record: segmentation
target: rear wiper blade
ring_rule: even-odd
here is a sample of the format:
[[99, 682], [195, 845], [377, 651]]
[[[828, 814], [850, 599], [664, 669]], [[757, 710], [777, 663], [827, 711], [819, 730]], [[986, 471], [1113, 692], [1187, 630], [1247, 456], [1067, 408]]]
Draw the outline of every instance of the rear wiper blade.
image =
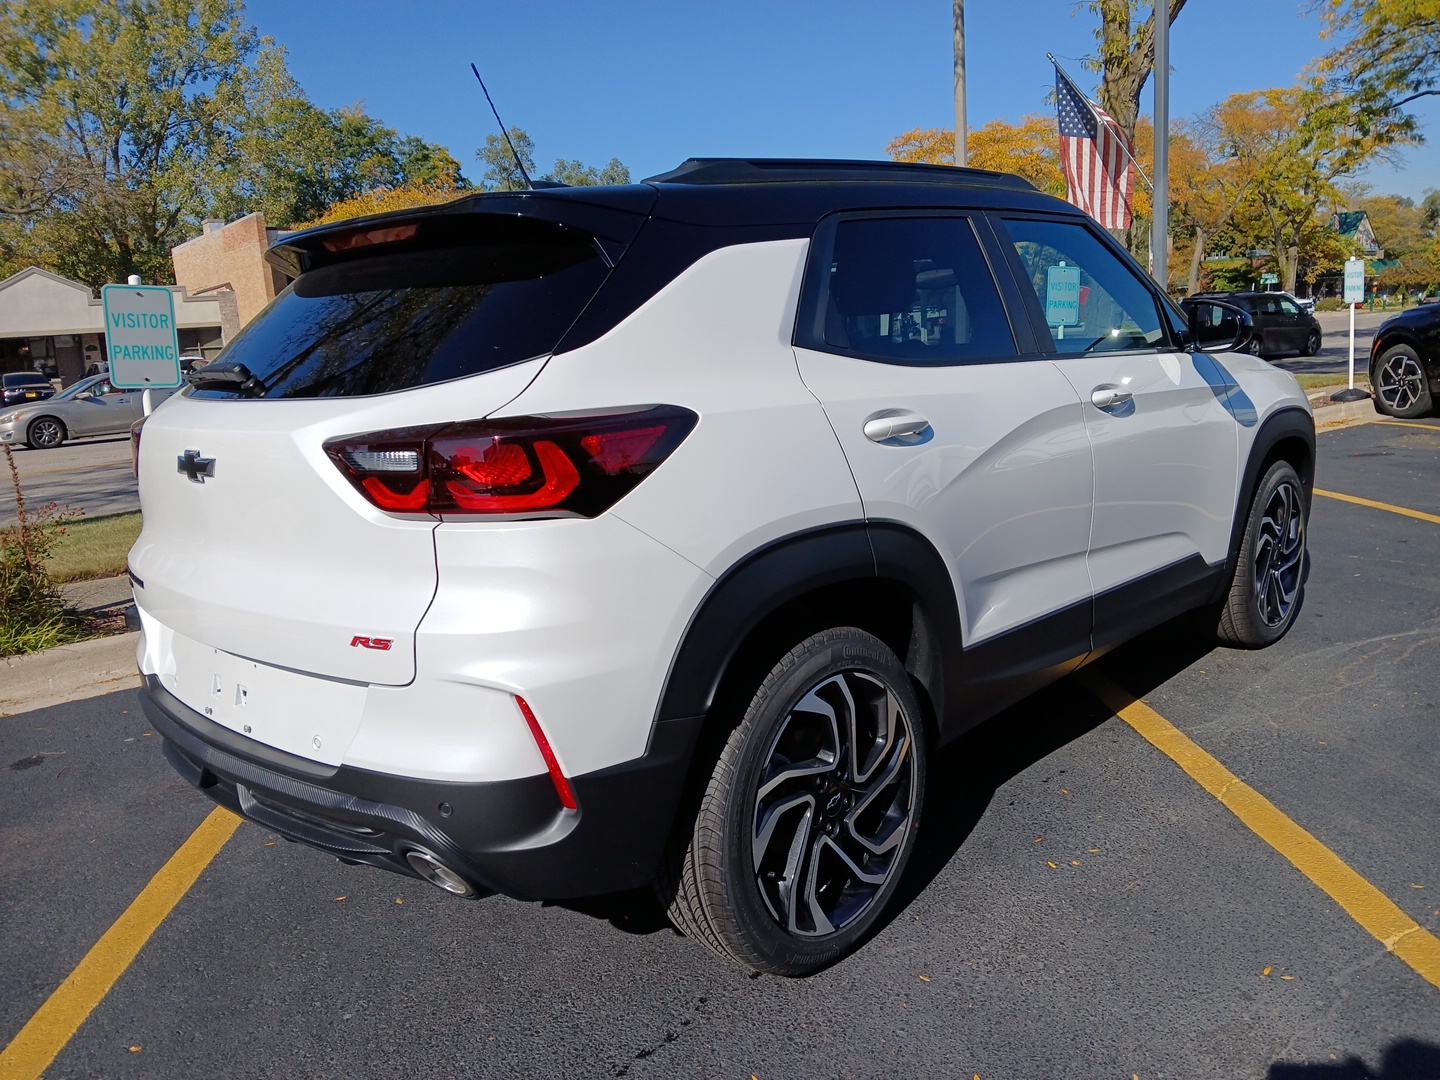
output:
[[237, 361], [223, 361], [190, 371], [186, 377], [188, 383], [197, 390], [223, 390], [246, 396], [264, 396], [266, 389], [264, 383], [254, 376], [245, 364]]

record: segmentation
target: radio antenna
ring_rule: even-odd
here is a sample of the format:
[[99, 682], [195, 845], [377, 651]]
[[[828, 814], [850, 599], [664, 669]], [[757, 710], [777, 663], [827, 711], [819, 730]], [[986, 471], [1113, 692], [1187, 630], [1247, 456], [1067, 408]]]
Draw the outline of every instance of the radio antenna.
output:
[[502, 136], [512, 155], [528, 190], [534, 191], [534, 187], [521, 159], [509, 137], [508, 131], [500, 118], [476, 65], [472, 62], [470, 66], [491, 108], [501, 132]]

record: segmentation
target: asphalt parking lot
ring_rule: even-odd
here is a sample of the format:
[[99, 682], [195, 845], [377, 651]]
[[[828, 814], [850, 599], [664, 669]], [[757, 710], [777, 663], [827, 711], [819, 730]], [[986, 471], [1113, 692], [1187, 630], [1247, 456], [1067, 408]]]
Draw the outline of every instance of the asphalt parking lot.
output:
[[[920, 848], [888, 924], [858, 955], [807, 981], [750, 976], [676, 935], [643, 893], [563, 905], [457, 900], [421, 882], [342, 864], [245, 823], [184, 851], [179, 872], [199, 873], [146, 942], [132, 904], [213, 809], [166, 765], [132, 689], [0, 719], [0, 1046], [2, 1077], [141, 1077], [672, 1077], [1254, 1077], [1283, 1080], [1440, 1078], [1440, 867], [1440, 760], [1435, 749], [1440, 680], [1440, 422], [1368, 424], [1321, 433], [1304, 608], [1291, 635], [1263, 653], [1206, 649], [1188, 626], [1171, 626], [998, 717], [947, 749], [935, 766]], [[1167, 721], [1200, 751], [1180, 764], [1150, 741]], [[1193, 778], [1212, 759], [1234, 774], [1210, 792]]]
[[[128, 435], [91, 438], [64, 444], [56, 449], [34, 450], [23, 445], [12, 447], [13, 458], [28, 500], [33, 504], [53, 503], [83, 509], [87, 518], [138, 510], [139, 502]], [[4, 496], [0, 498], [0, 527], [14, 522], [17, 516], [7, 481]]]

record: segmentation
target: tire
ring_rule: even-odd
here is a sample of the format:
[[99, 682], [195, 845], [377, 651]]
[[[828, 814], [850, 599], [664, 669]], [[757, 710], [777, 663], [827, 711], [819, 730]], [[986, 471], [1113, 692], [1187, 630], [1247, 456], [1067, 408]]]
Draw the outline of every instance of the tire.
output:
[[1318, 355], [1322, 347], [1322, 334], [1318, 331], [1311, 331], [1307, 339], [1305, 349], [1302, 355], [1312, 357]]
[[1398, 418], [1412, 419], [1424, 416], [1432, 410], [1433, 402], [1424, 366], [1414, 349], [1407, 345], [1394, 345], [1384, 352], [1377, 363], [1372, 381], [1375, 408], [1378, 412]]
[[64, 423], [54, 416], [41, 416], [32, 421], [27, 428], [26, 439], [27, 445], [34, 449], [50, 449], [59, 447], [64, 443], [67, 433]]
[[1217, 636], [1222, 644], [1249, 649], [1266, 647], [1283, 637], [1293, 623], [1300, 606], [1304, 575], [1308, 504], [1304, 487], [1293, 466], [1282, 460], [1271, 465], [1258, 485], [1249, 513], [1236, 564], [1235, 576], [1219, 614]]
[[756, 691], [739, 725], [729, 734], [693, 815], [682, 817], [655, 887], [677, 928], [726, 959], [760, 972], [791, 977], [808, 975], [842, 959], [861, 944], [883, 914], [911, 856], [923, 800], [928, 741], [917, 696], [900, 661], [880, 640], [857, 628], [826, 629], [802, 641], [776, 664]]

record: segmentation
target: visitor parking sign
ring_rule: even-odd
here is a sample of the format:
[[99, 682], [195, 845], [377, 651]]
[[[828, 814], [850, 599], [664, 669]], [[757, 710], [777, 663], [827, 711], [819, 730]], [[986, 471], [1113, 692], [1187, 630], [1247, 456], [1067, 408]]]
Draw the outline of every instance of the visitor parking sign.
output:
[[102, 289], [108, 358], [110, 365], [110, 381], [116, 388], [133, 389], [175, 387], [182, 384], [172, 291], [164, 286], [108, 285]]

